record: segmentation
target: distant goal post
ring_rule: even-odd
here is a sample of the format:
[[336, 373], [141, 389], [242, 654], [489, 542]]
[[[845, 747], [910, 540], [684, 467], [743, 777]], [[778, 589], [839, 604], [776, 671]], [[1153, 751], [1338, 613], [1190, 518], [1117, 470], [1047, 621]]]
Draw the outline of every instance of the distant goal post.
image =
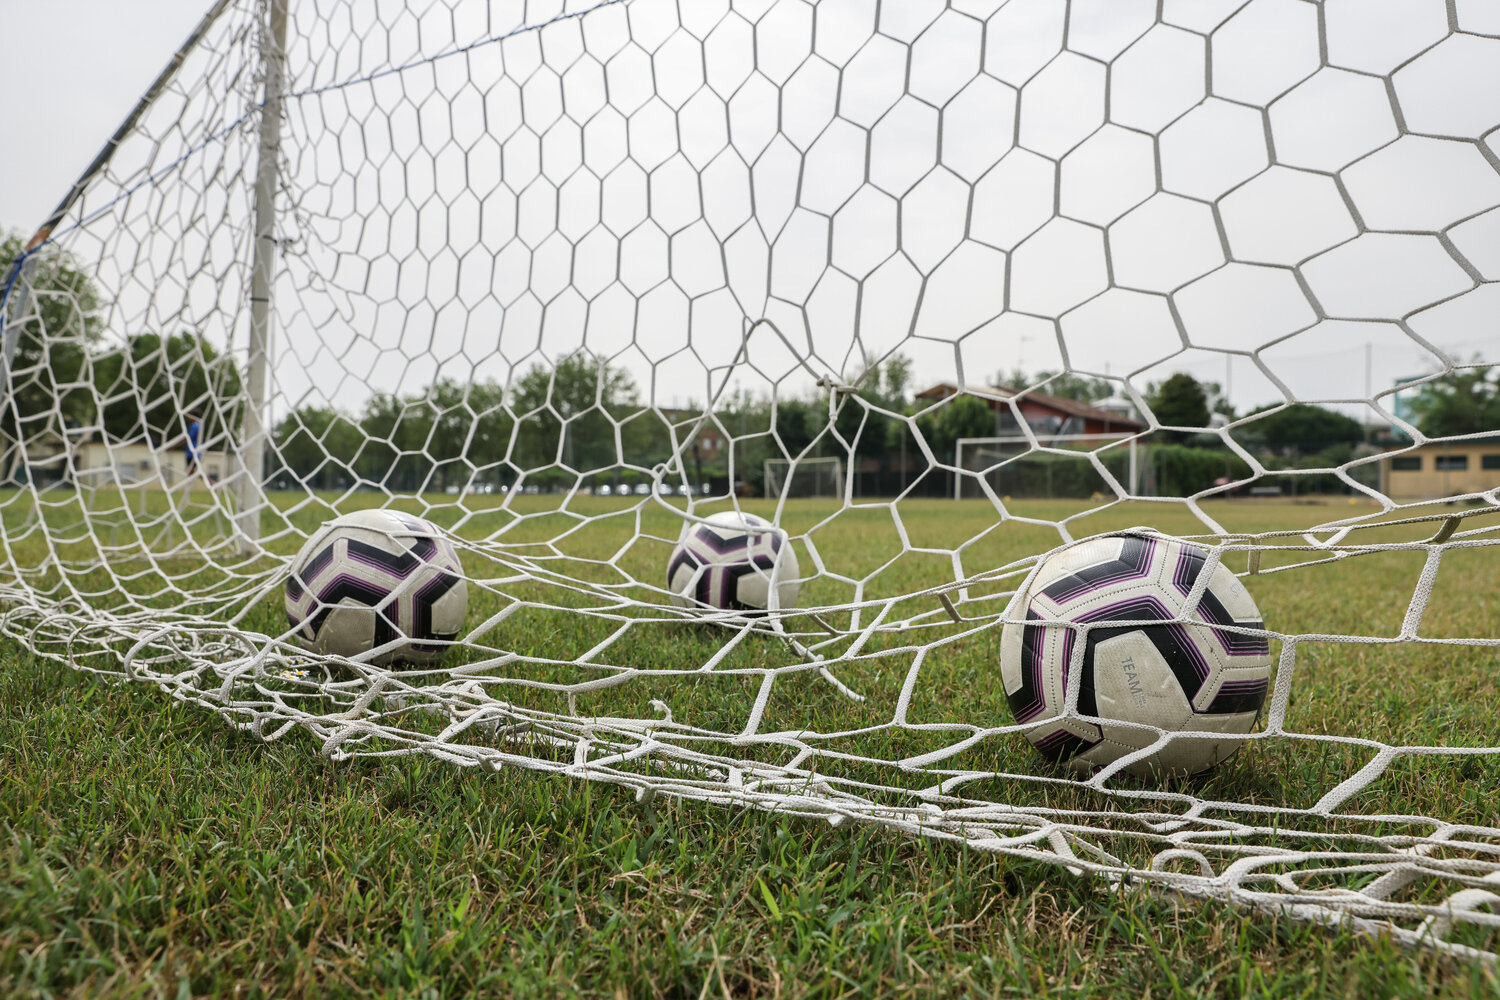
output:
[[764, 461], [764, 493], [766, 498], [778, 499], [784, 495], [791, 497], [815, 497], [842, 500], [845, 494], [844, 462], [838, 457], [806, 457], [798, 459], [768, 459]]
[[[955, 445], [953, 500], [963, 499], [965, 483], [988, 477], [992, 479], [991, 485], [1001, 496], [1019, 492], [1034, 495], [1069, 495], [1048, 490], [1041, 494], [1029, 490], [1003, 489], [1004, 469], [1021, 461], [1036, 459], [1044, 462], [1071, 461], [1076, 470], [1087, 467], [1083, 482], [1092, 476], [1100, 486], [1105, 485], [1088, 456], [1110, 442], [1124, 442], [1122, 449], [1109, 449], [1109, 454], [1123, 452], [1124, 458], [1118, 470], [1110, 469], [1133, 497], [1140, 494], [1139, 434], [1131, 432], [1108, 433], [1011, 435], [992, 437], [958, 438]], [[1054, 470], [1049, 464], [1042, 474], [1023, 478], [1051, 484]]]

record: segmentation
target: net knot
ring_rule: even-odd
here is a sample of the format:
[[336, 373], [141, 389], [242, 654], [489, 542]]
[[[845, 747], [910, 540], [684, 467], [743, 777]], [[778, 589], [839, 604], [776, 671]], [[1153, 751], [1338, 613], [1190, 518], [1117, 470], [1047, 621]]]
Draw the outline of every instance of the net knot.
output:
[[816, 384], [819, 388], [840, 396], [852, 395], [858, 392], [858, 386], [846, 382], [831, 373], [819, 377]]

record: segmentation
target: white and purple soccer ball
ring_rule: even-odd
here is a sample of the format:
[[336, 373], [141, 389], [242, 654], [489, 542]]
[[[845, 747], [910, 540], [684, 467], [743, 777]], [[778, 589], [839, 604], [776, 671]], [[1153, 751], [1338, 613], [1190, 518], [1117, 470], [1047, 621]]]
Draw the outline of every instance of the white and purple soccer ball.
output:
[[[1008, 700], [1018, 723], [1036, 723], [1025, 735], [1046, 758], [1088, 773], [1158, 741], [1157, 731], [1108, 721], [1145, 724], [1167, 732], [1198, 731], [1224, 736], [1177, 737], [1128, 769], [1139, 775], [1200, 772], [1224, 760], [1242, 744], [1266, 698], [1271, 676], [1270, 648], [1256, 603], [1231, 571], [1217, 563], [1194, 608], [1186, 604], [1207, 563], [1208, 550], [1192, 543], [1142, 532], [1093, 538], [1060, 550], [1045, 559], [1010, 606], [1001, 639], [1001, 675]], [[1078, 643], [1082, 643], [1077, 713], [1100, 718], [1098, 723], [1072, 716], [1062, 717], [1070, 666]]]
[[429, 662], [441, 656], [460, 632], [467, 606], [467, 586], [455, 548], [436, 525], [414, 515], [388, 510], [366, 510], [341, 516], [324, 524], [307, 541], [292, 562], [285, 590], [285, 607], [294, 639], [315, 653], [352, 657], [395, 642], [372, 662]]
[[667, 569], [667, 586], [674, 604], [679, 606], [757, 612], [769, 609], [773, 585], [778, 609], [794, 608], [800, 585], [798, 560], [785, 533], [767, 520], [752, 514], [726, 511], [686, 525], [670, 557]]

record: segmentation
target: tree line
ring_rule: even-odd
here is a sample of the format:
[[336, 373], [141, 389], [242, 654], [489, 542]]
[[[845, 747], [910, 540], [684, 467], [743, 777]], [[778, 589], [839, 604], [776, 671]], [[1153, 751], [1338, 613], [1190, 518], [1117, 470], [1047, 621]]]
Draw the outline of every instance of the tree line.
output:
[[521, 480], [544, 489], [569, 487], [583, 474], [591, 486], [645, 482], [648, 470], [679, 455], [670, 474], [689, 484], [762, 491], [765, 460], [823, 457], [926, 469], [928, 451], [936, 463], [952, 463], [957, 439], [994, 434], [995, 415], [981, 398], [958, 395], [935, 407], [919, 406], [910, 393], [910, 362], [898, 356], [865, 372], [854, 398], [829, 400], [827, 396], [767, 398], [739, 389], [716, 401], [712, 407], [655, 408], [644, 404], [629, 372], [586, 354], [576, 354], [549, 365], [537, 364], [507, 387], [493, 380], [465, 382], [444, 378], [426, 390], [401, 396], [378, 392], [355, 414], [319, 405], [302, 406], [277, 422], [273, 434], [283, 484], [335, 490], [362, 481], [401, 491], [509, 486]]
[[359, 481], [395, 490], [415, 491], [455, 487], [510, 486], [525, 470], [555, 468], [532, 477], [530, 482], [547, 487], [575, 479], [573, 471], [620, 467], [622, 454], [635, 464], [650, 466], [671, 453], [670, 426], [639, 405], [637, 390], [627, 374], [595, 359], [575, 354], [552, 367], [535, 366], [508, 388], [495, 380], [442, 379], [423, 391], [409, 394], [375, 393], [356, 415], [318, 404], [299, 407], [275, 423], [272, 434], [277, 465], [272, 471], [273, 482], [306, 484], [321, 489], [343, 488]]
[[[885, 492], [907, 489], [931, 476], [928, 493], [950, 495], [957, 440], [1006, 434], [1007, 408], [996, 411], [978, 395], [956, 394], [936, 403], [913, 396], [910, 362], [899, 354], [866, 369], [850, 395], [766, 398], [738, 390], [704, 408], [663, 409], [646, 406], [629, 373], [591, 355], [579, 354], [524, 372], [509, 388], [495, 381], [440, 380], [426, 390], [401, 396], [377, 392], [356, 415], [317, 405], [303, 406], [277, 422], [273, 431], [282, 485], [340, 490], [361, 481], [400, 491], [509, 486], [520, 481], [543, 489], [609, 485], [628, 485], [648, 479], [646, 471], [679, 455], [669, 477], [696, 485], [744, 483], [753, 492], [762, 491], [765, 460], [836, 456]], [[1164, 429], [1149, 435], [1160, 492], [1197, 492], [1221, 476], [1243, 478], [1249, 469], [1210, 429], [1214, 408], [1227, 420], [1236, 416], [1214, 386], [1180, 373], [1147, 388], [1146, 401]], [[1355, 419], [1321, 406], [1296, 405], [1250, 411], [1233, 436], [1272, 469], [1327, 468], [1346, 463], [1364, 443], [1368, 430]], [[1093, 404], [1116, 388], [1107, 380], [1045, 371], [999, 377], [1013, 391], [1043, 384], [1046, 393]]]
[[[158, 447], [184, 435], [190, 413], [202, 419], [202, 441], [221, 440], [239, 430], [243, 414], [243, 377], [238, 365], [200, 334], [185, 330], [169, 334], [143, 332], [129, 336], [124, 344], [107, 342], [101, 329], [100, 296], [92, 281], [63, 254], [51, 253], [38, 257], [26, 308], [14, 316], [15, 347], [9, 365], [9, 405], [0, 409], [0, 437], [5, 441], [4, 470], [13, 470], [19, 464], [20, 448], [48, 439], [143, 441]], [[16, 235], [0, 241], [0, 260], [7, 265], [21, 254], [22, 242]]]
[[[400, 491], [511, 485], [522, 479], [541, 488], [570, 487], [582, 473], [595, 484], [643, 482], [648, 470], [681, 454], [674, 475], [694, 484], [742, 482], [759, 492], [765, 459], [833, 456], [902, 484], [954, 462], [957, 440], [1001, 434], [1005, 415], [980, 398], [962, 393], [933, 404], [913, 396], [910, 362], [900, 354], [867, 366], [850, 394], [768, 398], [738, 390], [704, 408], [666, 409], [647, 406], [629, 373], [585, 353], [523, 372], [512, 381], [443, 379], [417, 393], [374, 393], [357, 413], [309, 403], [275, 421], [265, 473], [274, 482], [337, 490], [362, 481]], [[237, 363], [197, 332], [141, 333], [107, 344], [100, 326], [101, 297], [89, 277], [61, 253], [38, 258], [29, 306], [20, 316], [10, 372], [10, 405], [0, 410], [0, 430], [13, 468], [18, 448], [50, 432], [165, 445], [183, 437], [188, 413], [201, 414], [208, 446], [234, 439], [242, 423], [244, 377]], [[1172, 450], [1173, 490], [1196, 491], [1213, 468], [1238, 478], [1242, 464], [1209, 429], [1214, 414], [1240, 421], [1232, 436], [1277, 469], [1341, 466], [1366, 445], [1367, 429], [1355, 419], [1325, 407], [1301, 403], [1237, 413], [1214, 384], [1178, 374], [1146, 387], [1145, 400], [1164, 429], [1152, 435], [1154, 445]], [[1421, 431], [1432, 438], [1500, 429], [1500, 368], [1474, 365], [1417, 388], [1410, 408]], [[1119, 382], [1071, 373], [1017, 371], [995, 377], [1001, 388], [1029, 389], [1092, 404], [1119, 391]], [[19, 236], [0, 241], [0, 261], [12, 261], [22, 250]]]

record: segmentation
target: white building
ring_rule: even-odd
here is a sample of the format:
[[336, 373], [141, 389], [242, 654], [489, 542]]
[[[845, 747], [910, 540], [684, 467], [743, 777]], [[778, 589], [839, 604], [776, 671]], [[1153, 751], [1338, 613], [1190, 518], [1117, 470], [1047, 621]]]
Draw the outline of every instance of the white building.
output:
[[[151, 488], [169, 488], [182, 483], [187, 477], [185, 450], [181, 447], [158, 448], [143, 442], [113, 442], [85, 438], [71, 431], [66, 439], [53, 431], [28, 443], [26, 450], [30, 478], [39, 483], [51, 481], [73, 481], [81, 485], [102, 486], [112, 485], [127, 486], [141, 485]], [[212, 484], [230, 473], [232, 457], [222, 450], [201, 452], [199, 475]]]

